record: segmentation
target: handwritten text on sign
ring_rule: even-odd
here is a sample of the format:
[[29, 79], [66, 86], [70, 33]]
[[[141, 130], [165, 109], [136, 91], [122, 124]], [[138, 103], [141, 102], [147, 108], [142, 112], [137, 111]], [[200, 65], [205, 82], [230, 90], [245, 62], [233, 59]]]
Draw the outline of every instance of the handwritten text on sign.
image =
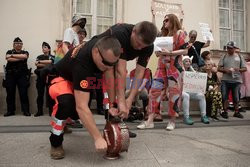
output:
[[164, 1], [154, 0], [152, 2], [152, 7], [155, 11], [155, 14], [160, 16], [164, 16], [163, 17], [167, 14], [171, 14], [172, 13], [176, 15], [179, 19], [183, 19], [183, 13], [181, 4], [178, 4], [168, 3]]
[[214, 41], [213, 34], [212, 36], [211, 30], [208, 24], [206, 23], [199, 23], [201, 31], [202, 37], [203, 35], [203, 39], [204, 41], [211, 40], [209, 41]]
[[207, 78], [207, 73], [192, 72], [186, 71], [184, 72], [183, 81], [183, 90], [184, 92], [195, 93], [202, 93], [204, 94], [206, 90]]

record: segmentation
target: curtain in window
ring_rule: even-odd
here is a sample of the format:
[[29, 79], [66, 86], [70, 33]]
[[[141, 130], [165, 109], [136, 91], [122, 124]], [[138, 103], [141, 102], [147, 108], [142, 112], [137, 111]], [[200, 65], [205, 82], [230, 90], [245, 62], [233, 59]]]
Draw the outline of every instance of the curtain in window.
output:
[[226, 10], [222, 9], [219, 11], [220, 17], [220, 27], [230, 27], [229, 22], [229, 10]]
[[113, 23], [113, 0], [98, 0], [97, 3], [97, 34], [99, 34], [103, 32], [109, 28]]
[[219, 7], [225, 8], [229, 8], [229, 0], [219, 0]]
[[226, 45], [229, 40], [230, 42], [230, 30], [224, 29], [220, 29], [220, 43], [221, 49], [223, 49], [225, 45]]
[[76, 11], [78, 13], [91, 13], [91, 0], [77, 0]]
[[244, 42], [245, 40], [244, 32], [245, 33], [244, 15], [245, 17], [244, 8], [244, 0], [219, 0], [219, 4], [220, 24], [220, 45], [221, 49], [224, 47], [227, 42], [231, 40], [235, 41], [237, 45], [241, 50], [245, 50], [245, 44]]

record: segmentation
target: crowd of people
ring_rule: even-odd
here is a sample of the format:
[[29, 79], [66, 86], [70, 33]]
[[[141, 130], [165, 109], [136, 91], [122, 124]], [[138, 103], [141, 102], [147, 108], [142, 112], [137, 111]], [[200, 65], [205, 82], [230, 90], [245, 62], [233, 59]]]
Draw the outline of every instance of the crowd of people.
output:
[[[166, 129], [174, 131], [176, 118], [180, 116], [180, 112], [183, 111], [183, 120], [185, 124], [190, 125], [195, 124], [189, 113], [190, 105], [190, 99], [198, 100], [201, 116], [201, 122], [208, 125], [211, 120], [219, 120], [218, 116], [228, 120], [228, 100], [231, 92], [234, 109], [234, 117], [244, 118], [240, 111], [240, 87], [243, 81], [242, 74], [247, 70], [245, 59], [239, 53], [235, 42], [229, 41], [226, 45], [227, 53], [221, 57], [218, 65], [213, 62], [210, 51], [200, 51], [210, 45], [210, 41], [202, 42], [196, 40], [198, 31], [190, 30], [188, 37], [176, 15], [168, 14], [164, 18], [160, 32], [152, 22], [143, 21], [134, 25], [124, 23], [111, 26], [107, 31], [91, 38], [88, 42], [83, 41], [87, 34], [85, 29], [86, 19], [77, 15], [72, 18], [72, 27], [65, 30], [63, 41], [58, 46], [55, 52], [55, 56], [51, 55], [51, 46], [46, 42], [42, 43], [42, 54], [37, 57], [35, 64], [37, 68], [34, 72], [37, 76], [36, 84], [37, 92], [37, 111], [34, 116], [43, 116], [44, 95], [45, 91], [50, 115], [52, 119], [51, 124], [52, 128], [50, 137], [51, 149], [50, 156], [54, 159], [60, 159], [64, 157], [63, 141], [65, 133], [70, 133], [68, 126], [83, 124], [94, 140], [96, 150], [107, 150], [107, 144], [95, 123], [90, 107], [93, 94], [97, 99], [97, 113], [104, 115], [105, 110], [113, 116], [117, 116], [132, 121], [136, 119], [146, 119], [137, 126], [138, 129], [147, 129], [154, 128], [154, 121], [162, 121], [162, 112], [161, 102], [167, 99], [169, 120]], [[23, 41], [18, 37], [13, 40], [13, 49], [6, 52], [7, 61], [5, 79], [3, 84], [7, 92], [7, 111], [3, 116], [10, 116], [15, 115], [15, 94], [17, 85], [19, 92], [22, 112], [26, 116], [31, 116], [29, 105], [28, 92], [30, 73], [27, 63], [30, 54], [22, 49]], [[207, 73], [207, 84], [206, 93], [193, 93], [183, 91], [183, 74], [186, 71]], [[173, 50], [163, 49], [154, 53], [158, 58], [157, 70], [153, 76], [147, 65], [150, 57], [155, 49], [153, 43], [157, 36], [173, 37]], [[128, 74], [127, 69], [127, 62], [136, 58], [136, 68]], [[217, 72], [223, 73], [221, 80], [217, 76]], [[126, 83], [126, 76], [130, 77]], [[131, 137], [136, 135], [130, 132]], [[134, 116], [140, 114], [143, 116]]]

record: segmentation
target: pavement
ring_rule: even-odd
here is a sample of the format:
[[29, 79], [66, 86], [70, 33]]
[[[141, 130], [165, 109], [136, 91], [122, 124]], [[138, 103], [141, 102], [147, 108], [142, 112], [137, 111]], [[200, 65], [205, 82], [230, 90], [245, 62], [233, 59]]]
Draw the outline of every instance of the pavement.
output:
[[[127, 123], [131, 130], [137, 134], [137, 137], [130, 140], [130, 146], [128, 152], [121, 153], [121, 158], [117, 160], [105, 160], [103, 157], [104, 153], [96, 153], [93, 141], [85, 128], [77, 129], [73, 129], [73, 133], [66, 135], [64, 140], [65, 158], [61, 160], [52, 160], [49, 155], [50, 146], [48, 138], [50, 134], [49, 132], [50, 128], [49, 124], [50, 116], [32, 117], [27, 117], [19, 115], [8, 117], [4, 117], [0, 114], [0, 167], [54, 167], [95, 167], [99, 166], [110, 167], [169, 167], [250, 167], [250, 109], [244, 115], [245, 119], [240, 119], [232, 117], [233, 113], [230, 111], [228, 120], [221, 120], [216, 122], [212, 121], [207, 125], [200, 122], [200, 117], [196, 115], [192, 117], [195, 122], [195, 125], [184, 125], [181, 118], [177, 120], [176, 129], [170, 132], [165, 130], [167, 123], [166, 115], [163, 122], [155, 123], [155, 128], [148, 130], [137, 130], [136, 127], [139, 123], [139, 121], [132, 123]], [[98, 128], [102, 130], [105, 123], [103, 116], [94, 115]]]

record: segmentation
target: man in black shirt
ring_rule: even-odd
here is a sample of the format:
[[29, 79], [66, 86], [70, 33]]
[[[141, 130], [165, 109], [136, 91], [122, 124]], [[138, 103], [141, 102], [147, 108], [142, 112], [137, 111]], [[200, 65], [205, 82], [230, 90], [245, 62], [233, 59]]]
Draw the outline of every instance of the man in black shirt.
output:
[[[62, 146], [65, 121], [68, 117], [72, 118], [74, 120], [78, 119], [78, 115], [95, 142], [95, 147], [97, 151], [107, 150], [107, 144], [96, 126], [93, 116], [88, 106], [89, 98], [91, 89], [95, 89], [96, 85], [92, 84], [92, 80], [95, 76], [95, 73], [105, 72], [109, 69], [113, 69], [118, 62], [121, 51], [121, 47], [119, 42], [116, 38], [109, 37], [100, 38], [94, 37], [82, 47], [74, 59], [72, 57], [72, 49], [55, 65], [55, 70], [59, 77], [54, 78], [51, 82], [49, 90], [50, 96], [54, 99], [56, 104], [53, 109], [51, 123], [52, 127], [50, 139], [51, 147], [51, 159], [60, 159], [64, 157], [64, 151]], [[117, 109], [111, 108], [109, 113], [117, 113]]]
[[192, 43], [192, 46], [189, 48], [188, 53], [189, 57], [192, 57], [193, 55], [192, 65], [195, 70], [198, 70], [199, 66], [198, 62], [198, 58], [201, 57], [201, 49], [204, 48], [208, 47], [210, 44], [210, 40], [206, 40], [208, 41], [206, 43], [198, 41], [196, 41], [197, 35], [197, 31], [193, 30], [192, 29], [189, 33], [189, 41], [185, 44], [186, 46], [191, 43]]
[[39, 73], [42, 68], [48, 65], [53, 63], [54, 61], [54, 56], [51, 55], [51, 48], [49, 44], [45, 42], [42, 43], [42, 48], [43, 54], [38, 56], [36, 59], [35, 66], [36, 64], [37, 69], [34, 71], [37, 75], [36, 86], [38, 95], [37, 98], [37, 109], [38, 109], [36, 114], [34, 115], [35, 117], [43, 115], [43, 111], [44, 95], [45, 88], [46, 84], [46, 80], [40, 77]]
[[21, 109], [23, 113], [23, 115], [27, 116], [31, 116], [29, 109], [28, 89], [29, 83], [29, 71], [27, 65], [27, 60], [30, 54], [26, 51], [22, 50], [23, 43], [21, 39], [18, 37], [14, 39], [13, 44], [13, 49], [7, 51], [6, 56], [7, 63], [6, 68], [6, 87], [7, 95], [6, 99], [7, 105], [7, 113], [4, 114], [5, 118], [7, 116], [15, 115], [15, 111], [16, 109], [15, 104], [16, 86], [18, 87], [21, 105]]
[[[152, 23], [147, 21], [143, 21], [136, 24], [137, 25], [127, 24], [117, 24], [113, 26], [105, 32], [99, 35], [99, 37], [106, 36], [112, 36], [118, 39], [121, 44], [123, 51], [121, 55], [115, 71], [117, 83], [116, 87], [116, 91], [112, 89], [107, 89], [109, 95], [111, 108], [114, 101], [117, 95], [118, 106], [120, 113], [118, 113], [121, 117], [125, 118], [127, 117], [133, 101], [135, 97], [138, 92], [139, 86], [135, 87], [135, 85], [138, 81], [142, 81], [143, 76], [150, 57], [153, 51], [153, 43], [155, 39], [157, 34], [157, 30], [156, 26]], [[138, 57], [135, 74], [135, 78], [133, 81], [133, 88], [130, 93], [128, 98], [125, 100], [126, 71], [127, 61], [133, 60]], [[111, 77], [115, 70], [109, 68], [107, 78], [105, 79], [108, 83], [108, 85], [113, 85], [116, 84], [111, 82], [115, 80]]]

